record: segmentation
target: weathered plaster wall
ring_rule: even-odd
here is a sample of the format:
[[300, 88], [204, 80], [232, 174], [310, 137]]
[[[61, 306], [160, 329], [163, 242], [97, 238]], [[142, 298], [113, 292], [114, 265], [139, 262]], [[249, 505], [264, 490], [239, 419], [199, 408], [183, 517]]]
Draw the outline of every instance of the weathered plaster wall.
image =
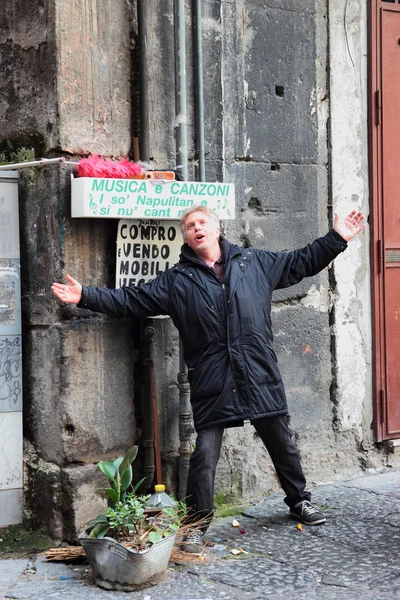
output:
[[[368, 165], [367, 89], [367, 3], [357, 1], [347, 4], [344, 0], [329, 5], [330, 56], [330, 74], [332, 203], [333, 211], [343, 215], [355, 208], [361, 208], [368, 218], [369, 212]], [[366, 450], [372, 442], [371, 347], [369, 232], [367, 228], [364, 233], [351, 243], [349, 251], [335, 262], [334, 275], [336, 283], [334, 301], [334, 318], [333, 329], [335, 344], [335, 364], [334, 425], [338, 432], [351, 431]]]

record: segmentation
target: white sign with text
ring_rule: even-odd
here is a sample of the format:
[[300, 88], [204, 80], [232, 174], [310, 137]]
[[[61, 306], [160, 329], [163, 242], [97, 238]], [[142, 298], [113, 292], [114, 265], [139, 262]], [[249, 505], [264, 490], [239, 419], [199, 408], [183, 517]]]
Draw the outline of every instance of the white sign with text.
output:
[[222, 220], [235, 219], [235, 193], [233, 184], [222, 183], [171, 181], [136, 179], [90, 178], [72, 178], [71, 217], [153, 219], [157, 220], [162, 219], [179, 220], [184, 210], [196, 204], [201, 204], [216, 212]]
[[116, 288], [127, 286], [136, 286], [152, 279], [178, 262], [183, 239], [178, 221], [132, 220], [120, 220], [118, 227], [117, 241]]

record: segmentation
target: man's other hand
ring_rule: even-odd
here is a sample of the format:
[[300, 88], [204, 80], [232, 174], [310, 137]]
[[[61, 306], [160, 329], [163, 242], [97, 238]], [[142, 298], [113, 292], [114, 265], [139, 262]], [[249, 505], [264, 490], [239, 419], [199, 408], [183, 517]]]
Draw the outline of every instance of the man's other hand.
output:
[[52, 283], [51, 289], [57, 298], [63, 302], [74, 304], [78, 304], [81, 299], [82, 289], [82, 285], [77, 281], [67, 274], [66, 279], [69, 283], [69, 285], [58, 283]]
[[345, 221], [341, 222], [340, 218], [336, 213], [334, 220], [334, 229], [344, 240], [348, 242], [365, 229], [365, 225], [363, 223], [365, 217], [363, 213], [354, 209], [344, 220]]

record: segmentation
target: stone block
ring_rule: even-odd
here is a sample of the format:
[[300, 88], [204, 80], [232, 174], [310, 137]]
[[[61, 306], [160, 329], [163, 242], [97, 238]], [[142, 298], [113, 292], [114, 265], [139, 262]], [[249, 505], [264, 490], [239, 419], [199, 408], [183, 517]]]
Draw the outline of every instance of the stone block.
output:
[[30, 2], [23, 0], [11, 0], [2, 7], [0, 18], [0, 66], [2, 74], [0, 85], [0, 112], [2, 125], [0, 135], [0, 141], [9, 140], [8, 149], [14, 149], [17, 143], [27, 148], [36, 147], [42, 157], [46, 148], [56, 148], [59, 144], [57, 115], [58, 105], [57, 101], [56, 54], [56, 41], [54, 3], [37, 0]]
[[131, 69], [130, 41], [132, 17], [132, 2], [115, 3], [111, 0], [82, 1], [78, 0], [63, 0], [55, 4], [55, 25], [57, 29], [57, 57], [58, 105], [61, 148], [73, 154], [90, 152], [105, 155], [126, 155], [130, 147], [131, 99], [130, 79]]
[[273, 312], [273, 327], [278, 363], [285, 387], [293, 426], [301, 428], [320, 428], [325, 421], [330, 430], [331, 411], [330, 392], [331, 379], [330, 342], [328, 314], [314, 309], [297, 305], [283, 308]]
[[236, 191], [237, 222], [243, 227], [244, 222], [248, 222], [248, 231], [244, 231], [249, 237], [252, 246], [273, 251], [282, 250], [292, 250], [308, 243], [328, 230], [328, 224], [326, 220], [321, 224], [318, 193], [321, 188], [321, 182], [326, 176], [326, 168], [312, 165], [283, 165], [278, 168], [273, 165], [250, 162], [237, 162], [228, 168], [229, 178], [235, 183]]
[[161, 444], [161, 450], [163, 454], [169, 454], [177, 451], [179, 447], [179, 391], [177, 385], [177, 377], [179, 370], [179, 336], [178, 332], [170, 318], [157, 318], [148, 320], [149, 324], [155, 328], [154, 345], [154, 362], [156, 381], [156, 388], [158, 411], [158, 421]]
[[[222, 2], [221, 7], [221, 16], [220, 33], [222, 40], [222, 56], [219, 64], [221, 92], [215, 94], [217, 102], [221, 94], [220, 118], [222, 122], [222, 136], [219, 141], [219, 155], [215, 153], [217, 160], [221, 155], [227, 167], [232, 160], [240, 160], [247, 155], [249, 141], [246, 126], [246, 109], [247, 83], [244, 76], [248, 57], [246, 52], [252, 37], [252, 32], [248, 27], [244, 2]], [[215, 61], [214, 43], [209, 50], [211, 56]], [[225, 181], [230, 181], [229, 177], [224, 177]], [[219, 4], [213, 3], [217, 9]], [[213, 124], [210, 120], [210, 130]]]
[[247, 138], [246, 155], [257, 161], [265, 161], [302, 164], [315, 163], [317, 159], [317, 116], [315, 44], [316, 40], [314, 3], [308, 2], [306, 9], [293, 8], [293, 3], [289, 1], [266, 6], [259, 2], [250, 2], [246, 8], [247, 43], [245, 50], [246, 114], [246, 134]]
[[21, 277], [22, 309], [24, 322], [34, 325], [43, 325], [53, 321], [60, 307], [54, 301], [50, 288], [52, 281], [59, 279], [62, 272], [60, 265], [62, 258], [62, 251], [61, 242], [64, 230], [63, 221], [61, 182], [67, 174], [63, 167], [53, 166], [46, 169], [26, 169], [21, 172], [19, 189], [20, 199], [21, 259]]
[[26, 458], [26, 477], [24, 491], [24, 512], [28, 522], [32, 529], [40, 531], [47, 534], [53, 539], [63, 539], [64, 525], [64, 506], [68, 506], [68, 501], [64, 496], [62, 482], [61, 471], [59, 467], [54, 464], [46, 462], [35, 455], [31, 448]]
[[80, 466], [69, 467], [62, 469], [63, 491], [68, 503], [69, 517], [64, 523], [64, 538], [73, 541], [83, 530], [85, 525], [89, 520], [94, 518], [105, 510], [107, 506], [107, 501], [105, 493], [101, 492], [101, 488], [109, 487], [107, 478], [100, 472], [96, 472], [96, 465]]
[[93, 319], [71, 321], [57, 327], [33, 330], [26, 334], [26, 350], [31, 359], [26, 368], [25, 381], [27, 388], [27, 418], [30, 434], [45, 460], [60, 465], [73, 462], [85, 463], [96, 462], [106, 456], [113, 457], [122, 454], [133, 442], [135, 435], [135, 422], [133, 400], [133, 367], [131, 331], [126, 321]]
[[113, 286], [115, 279], [115, 245], [117, 226], [117, 220], [101, 219], [70, 219], [70, 187], [71, 167], [52, 165], [51, 167], [40, 169], [26, 169], [21, 172], [20, 181], [21, 270], [22, 306], [25, 325], [41, 326], [87, 314], [87, 311], [80, 311], [74, 306], [64, 305], [56, 300], [50, 288], [53, 281], [65, 282], [65, 274], [69, 273], [78, 280], [87, 285], [106, 285]]
[[[108, 483], [104, 475], [96, 470], [95, 464], [59, 468], [55, 465], [44, 461], [35, 454], [31, 446], [27, 449], [26, 460], [25, 513], [29, 523], [33, 528], [44, 532], [54, 539], [75, 542], [86, 522], [101, 513], [107, 507], [107, 500], [99, 488], [107, 487]], [[117, 455], [109, 458], [115, 459]]]
[[[227, 169], [229, 179], [235, 183], [237, 216], [234, 222], [225, 221], [226, 236], [233, 242], [271, 251], [293, 250], [304, 246], [328, 231], [329, 227], [326, 219], [321, 216], [321, 200], [318, 195], [325, 190], [326, 167], [310, 165], [283, 165], [278, 169], [271, 165], [249, 162], [237, 162]], [[313, 285], [319, 286], [319, 282], [326, 281], [327, 276], [325, 271], [321, 274], [304, 280], [295, 286], [274, 292], [275, 301], [281, 301], [305, 295]]]
[[[221, 12], [222, 6], [214, 2], [203, 2], [202, 7], [202, 29], [203, 51], [204, 105], [204, 132], [205, 154], [207, 161], [219, 160], [223, 143], [224, 115], [222, 108], [223, 99], [225, 95], [226, 89], [231, 90], [231, 75], [229, 70], [225, 72], [225, 77], [222, 81], [222, 66], [228, 58], [227, 54], [224, 48], [224, 38], [227, 34], [228, 24]], [[229, 115], [229, 110], [225, 116]]]
[[48, 149], [62, 149], [73, 154], [94, 153], [117, 156], [127, 154], [131, 144], [130, 132], [131, 116], [131, 56], [130, 41], [133, 18], [131, 1], [115, 4], [112, 0], [91, 2], [67, 1], [44, 3], [40, 1], [10, 0], [0, 16], [0, 62], [2, 74], [0, 109], [3, 125], [0, 140], [6, 139], [12, 142], [6, 147], [13, 149], [16, 144], [31, 149], [31, 138], [38, 158], [42, 157]]
[[[175, 109], [175, 63], [173, 3], [168, 0], [159, 0], [156, 10], [152, 10], [151, 21], [151, 28], [148, 39], [151, 39], [151, 55], [153, 59], [148, 61], [149, 75], [149, 95], [151, 100], [148, 107], [149, 111], [149, 129], [151, 156], [157, 168], [164, 169], [168, 167], [175, 167], [175, 155], [176, 151], [175, 128], [179, 121]], [[190, 72], [188, 68], [186, 76], [190, 77]], [[186, 27], [187, 35], [190, 28]], [[189, 39], [187, 45], [189, 51]]]

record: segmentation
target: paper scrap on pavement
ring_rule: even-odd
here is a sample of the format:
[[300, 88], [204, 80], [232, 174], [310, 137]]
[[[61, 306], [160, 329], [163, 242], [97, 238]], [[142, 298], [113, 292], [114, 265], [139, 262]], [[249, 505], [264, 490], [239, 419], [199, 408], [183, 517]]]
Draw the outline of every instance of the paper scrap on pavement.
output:
[[232, 522], [232, 526], [235, 527], [240, 527], [240, 524], [235, 518]]
[[246, 551], [241, 548], [237, 549], [233, 549], [230, 551], [233, 555], [237, 555], [242, 553], [247, 554], [248, 554], [248, 551]]

